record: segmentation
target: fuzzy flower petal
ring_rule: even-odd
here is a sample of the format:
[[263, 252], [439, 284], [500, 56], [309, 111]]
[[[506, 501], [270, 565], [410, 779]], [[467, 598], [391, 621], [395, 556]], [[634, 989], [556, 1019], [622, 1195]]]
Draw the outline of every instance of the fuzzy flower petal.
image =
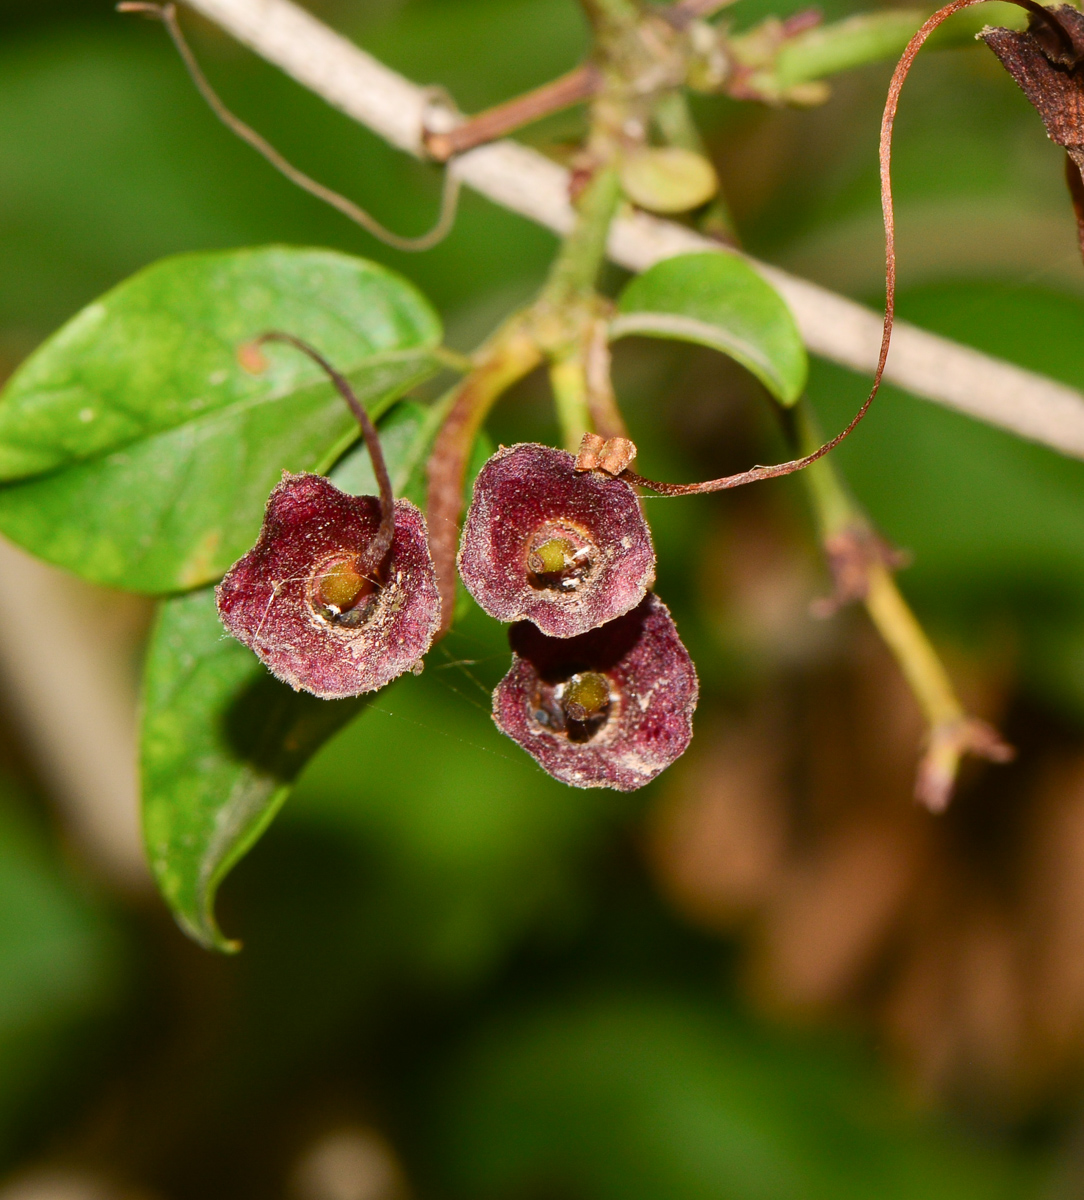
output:
[[550, 638], [526, 621], [513, 626], [509, 636], [514, 652], [512, 667], [493, 693], [493, 716], [498, 727], [535, 758], [548, 774], [575, 787], [607, 787], [629, 792], [646, 784], [684, 753], [692, 737], [692, 717], [699, 697], [696, 671], [666, 606], [650, 593], [635, 610], [577, 638]]
[[329, 700], [377, 690], [410, 668], [428, 651], [439, 625], [440, 603], [423, 514], [406, 499], [395, 502], [395, 533], [391, 549], [378, 581], [363, 580], [354, 570], [357, 553], [373, 539], [380, 524], [380, 505], [377, 497], [348, 495], [319, 474], [285, 474], [268, 499], [263, 527], [255, 546], [231, 568], [216, 590], [219, 613], [227, 630], [256, 653], [274, 674], [295, 688]]
[[655, 579], [655, 554], [636, 493], [626, 481], [596, 472], [576, 472], [574, 456], [562, 450], [528, 443], [501, 449], [488, 460], [475, 482], [472, 502], [464, 526], [457, 564], [465, 585], [485, 612], [503, 622], [529, 620], [551, 637], [565, 638], [579, 635], [635, 608]]

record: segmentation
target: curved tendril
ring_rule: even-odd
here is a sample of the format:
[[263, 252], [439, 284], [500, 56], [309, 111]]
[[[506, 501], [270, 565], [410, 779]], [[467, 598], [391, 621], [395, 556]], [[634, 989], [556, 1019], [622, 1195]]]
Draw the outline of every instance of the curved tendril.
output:
[[363, 209], [347, 198], [313, 179], [289, 162], [269, 142], [232, 112], [219, 97], [204, 74], [179, 25], [174, 4], [145, 3], [140, 0], [128, 0], [117, 5], [117, 11], [125, 13], [141, 13], [158, 20], [164, 25], [194, 84], [214, 113], [225, 126], [254, 149], [277, 170], [294, 184], [333, 207], [382, 242], [401, 251], [422, 251], [432, 248], [447, 236], [455, 222], [461, 183], [453, 168], [445, 169], [440, 212], [435, 225], [426, 233], [417, 237], [404, 237], [389, 230]]
[[364, 577], [373, 576], [384, 562], [391, 547], [395, 530], [395, 504], [392, 486], [376, 428], [347, 381], [312, 345], [291, 334], [279, 331], [269, 331], [255, 339], [254, 345], [276, 342], [290, 345], [305, 354], [325, 372], [347, 404], [360, 425], [379, 487], [381, 520], [376, 536], [365, 550], [358, 555], [357, 564], [358, 573]]
[[[913, 36], [902, 54], [892, 75], [882, 119], [879, 146], [881, 195], [885, 234], [886, 299], [882, 338], [872, 387], [865, 401], [845, 428], [810, 454], [798, 459], [769, 466], [756, 466], [744, 472], [713, 480], [690, 484], [676, 484], [651, 481], [627, 469], [622, 475], [628, 482], [664, 495], [674, 496], [722, 491], [759, 481], [788, 475], [803, 469], [820, 459], [847, 438], [867, 413], [880, 388], [890, 346], [895, 314], [896, 266], [894, 209], [891, 182], [891, 156], [893, 128], [901, 89], [918, 52], [928, 38], [946, 19], [962, 9], [985, 0], [953, 0], [928, 18]], [[1039, 9], [1060, 31], [1059, 36], [1069, 39], [1068, 33], [1046, 9], [1030, 0], [1012, 0], [1029, 11]]]

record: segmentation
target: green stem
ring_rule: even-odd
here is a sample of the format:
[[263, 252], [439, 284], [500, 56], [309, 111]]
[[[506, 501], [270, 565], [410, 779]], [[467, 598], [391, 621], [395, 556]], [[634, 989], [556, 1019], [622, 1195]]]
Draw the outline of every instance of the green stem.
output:
[[925, 11], [904, 9], [880, 13], [862, 14], [810, 30], [784, 42], [777, 55], [773, 72], [779, 85], [784, 89], [869, 63], [897, 58], [927, 15]]
[[584, 433], [595, 428], [591, 409], [586, 355], [597, 316], [596, 280], [604, 259], [609, 230], [621, 196], [620, 182], [614, 165], [600, 166], [580, 196], [575, 226], [565, 238], [534, 310], [536, 335], [546, 348], [551, 360], [550, 377], [558, 421], [566, 448], [575, 453]]
[[579, 197], [575, 224], [563, 242], [540, 299], [540, 304], [559, 308], [593, 295], [598, 273], [605, 259], [607, 236], [621, 196], [621, 188], [616, 166], [607, 163], [598, 169]]
[[[831, 460], [824, 458], [803, 473], [826, 550], [849, 594], [862, 598], [870, 618], [893, 655], [928, 723], [926, 746], [917, 770], [915, 797], [932, 812], [943, 811], [952, 796], [963, 754], [972, 754], [996, 762], [1006, 762], [1015, 754], [994, 728], [966, 713], [948, 674], [927, 635], [897, 587], [884, 550], [859, 506], [849, 495]], [[819, 445], [822, 437], [806, 402], [800, 402], [795, 416], [799, 439], [807, 448]]]
[[575, 351], [569, 355], [557, 359], [551, 364], [549, 372], [557, 416], [565, 448], [574, 454], [578, 451], [584, 433], [595, 430], [588, 402], [587, 379], [583, 354]]
[[[872, 621], [895, 658], [931, 728], [963, 719], [965, 709], [957, 698], [950, 679], [933, 646], [899, 590], [883, 556], [877, 553], [870, 522], [841, 480], [834, 462], [826, 456], [802, 472], [825, 545], [851, 535], [860, 548], [862, 541], [874, 548], [863, 559], [864, 578], [863, 601]], [[820, 431], [807, 402], [800, 401], [795, 414], [800, 444], [805, 452], [820, 445]]]
[[867, 592], [864, 602], [871, 619], [891, 651], [921, 707], [928, 724], [933, 728], [962, 720], [965, 711], [955, 692], [950, 678], [928, 637], [900, 592], [889, 569], [882, 563], [872, 563], [868, 569]]
[[[865, 65], [898, 58], [915, 32], [929, 14], [927, 9], [899, 9], [882, 12], [858, 14], [840, 21], [816, 27], [786, 39], [768, 60], [764, 58], [762, 25], [731, 40], [730, 48], [737, 61], [753, 69], [756, 75], [744, 85], [754, 94], [760, 94], [769, 99], [787, 98], [789, 92], [830, 76]], [[957, 14], [931, 36], [928, 43], [931, 49], [958, 47], [970, 44], [988, 19], [983, 12], [971, 11]], [[1005, 22], [1012, 28], [1024, 28], [1027, 14], [1010, 14]]]
[[[857, 504], [850, 495], [829, 456], [824, 456], [800, 473], [807, 488], [822, 540], [829, 538], [859, 524], [866, 526], [866, 521]], [[818, 440], [821, 432], [807, 400], [801, 399], [793, 411], [800, 452], [807, 453], [823, 444]]]

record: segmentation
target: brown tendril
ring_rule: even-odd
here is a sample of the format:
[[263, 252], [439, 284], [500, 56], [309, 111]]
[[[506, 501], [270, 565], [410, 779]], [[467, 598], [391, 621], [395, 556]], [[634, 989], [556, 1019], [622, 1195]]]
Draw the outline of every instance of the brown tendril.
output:
[[365, 550], [359, 553], [357, 560], [358, 574], [364, 577], [373, 577], [386, 558], [391, 547], [395, 530], [395, 504], [392, 486], [376, 428], [347, 381], [312, 345], [291, 334], [279, 331], [270, 331], [257, 337], [252, 344], [258, 346], [271, 342], [287, 344], [305, 354], [325, 372], [347, 404], [360, 425], [379, 488], [381, 521], [376, 535]]
[[428, 250], [444, 239], [454, 224], [461, 185], [458, 177], [452, 169], [445, 170], [440, 212], [437, 221], [431, 230], [417, 237], [404, 237], [391, 231], [349, 199], [313, 179], [289, 162], [269, 142], [232, 112], [219, 97], [204, 74], [179, 25], [174, 3], [163, 5], [135, 0], [125, 0], [116, 6], [118, 12], [143, 14], [159, 21], [164, 25], [194, 84], [216, 116], [228, 129], [254, 149], [277, 170], [298, 187], [333, 207], [382, 242], [397, 250], [410, 252]]
[[[811, 453], [799, 459], [769, 466], [756, 466], [744, 472], [713, 480], [690, 484], [675, 484], [649, 480], [629, 469], [620, 476], [633, 484], [663, 495], [674, 496], [722, 491], [759, 481], [788, 475], [803, 469], [826, 455], [848, 437], [867, 413], [880, 388], [890, 346], [895, 313], [896, 266], [894, 209], [891, 182], [891, 154], [893, 129], [901, 89], [917, 54], [930, 35], [949, 17], [961, 10], [986, 0], [953, 0], [930, 16], [912, 37], [898, 62], [891, 79], [881, 124], [879, 151], [882, 208], [884, 220], [886, 253], [886, 299], [882, 338], [873, 384], [869, 395], [846, 427], [830, 440]], [[1046, 19], [1056, 28], [1058, 35], [1072, 46], [1072, 39], [1054, 15], [1033, 0], [1012, 0], [1021, 7]]]

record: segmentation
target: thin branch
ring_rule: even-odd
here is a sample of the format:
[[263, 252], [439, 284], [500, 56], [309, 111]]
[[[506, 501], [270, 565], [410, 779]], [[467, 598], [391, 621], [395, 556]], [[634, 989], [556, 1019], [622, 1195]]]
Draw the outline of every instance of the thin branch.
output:
[[520, 96], [470, 117], [447, 132], [425, 131], [425, 143], [431, 157], [441, 162], [475, 147], [504, 136], [527, 124], [591, 98], [597, 92], [602, 74], [594, 63], [586, 62], [555, 80]]
[[[916, 778], [915, 797], [933, 812], [943, 811], [951, 798], [963, 754], [971, 754], [996, 762], [1007, 762], [1014, 753], [993, 727], [969, 715], [958, 698], [950, 678], [933, 645], [898, 588], [893, 573], [901, 564], [900, 555], [879, 537], [844, 484], [834, 459], [823, 459], [802, 475], [815, 515], [821, 541], [835, 584], [835, 596], [817, 603], [813, 612], [827, 617], [844, 604], [860, 600], [900, 668], [927, 722], [926, 744]], [[799, 402], [788, 424], [798, 447], [816, 446], [823, 437], [805, 400]]]
[[431, 249], [446, 237], [454, 224], [461, 182], [452, 172], [445, 172], [440, 211], [435, 225], [425, 234], [415, 237], [404, 237], [389, 230], [352, 201], [315, 180], [294, 166], [263, 137], [234, 114], [219, 97], [204, 74], [179, 25], [174, 4], [161, 5], [140, 0], [125, 0], [116, 6], [119, 13], [139, 13], [156, 19], [164, 25], [195, 86], [215, 115], [228, 129], [254, 149], [292, 183], [333, 207], [382, 242], [400, 251], [417, 252]]
[[[422, 132], [430, 93], [394, 72], [288, 0], [187, 0], [188, 4], [340, 110], [408, 153], [423, 157]], [[1084, 458], [1084, 396], [1081, 391], [898, 321], [883, 379], [915, 394], [1078, 458]], [[505, 140], [464, 153], [450, 168], [463, 182], [492, 201], [559, 233], [566, 233], [575, 218], [568, 196], [568, 172], [531, 149]], [[882, 333], [882, 318], [863, 306], [767, 264], [747, 260], [783, 295], [811, 352], [864, 374], [875, 370]], [[611, 260], [636, 272], [677, 254], [708, 251], [726, 252], [715, 242], [681, 225], [635, 212], [616, 220], [607, 248]]]

